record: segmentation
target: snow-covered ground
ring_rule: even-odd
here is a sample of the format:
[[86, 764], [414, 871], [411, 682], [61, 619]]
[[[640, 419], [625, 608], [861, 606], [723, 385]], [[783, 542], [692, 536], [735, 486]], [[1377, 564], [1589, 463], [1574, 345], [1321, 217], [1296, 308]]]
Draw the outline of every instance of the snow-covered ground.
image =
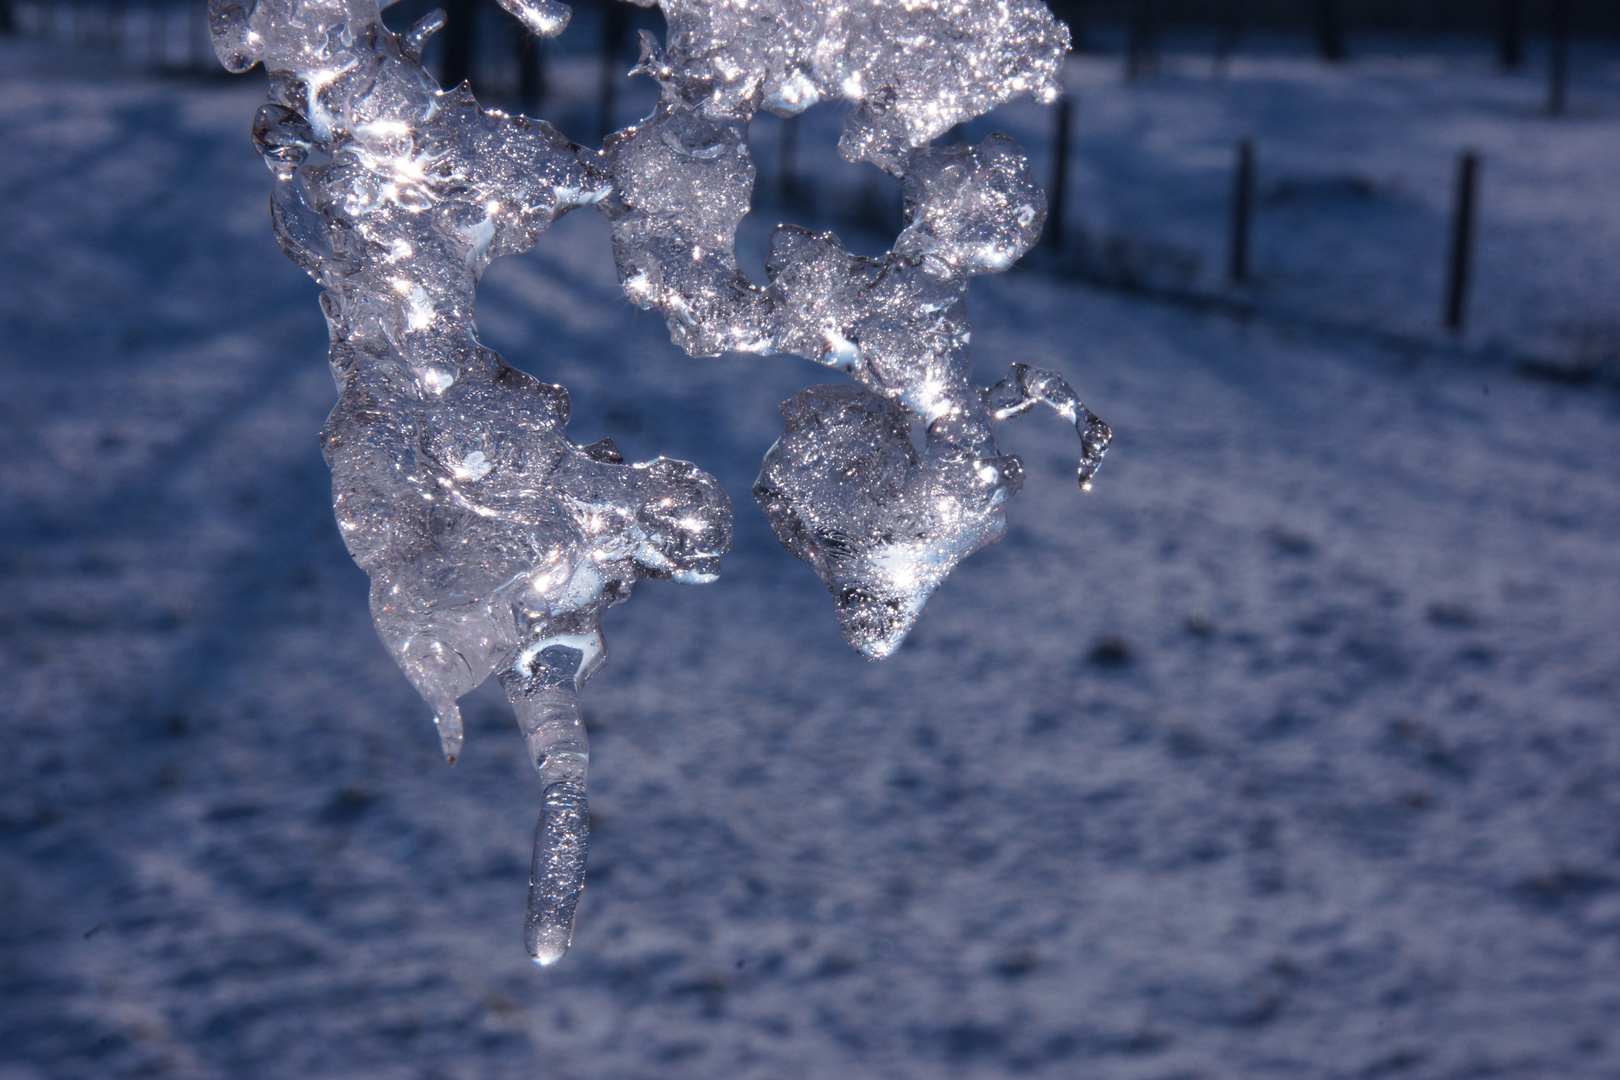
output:
[[[1030, 475], [1003, 543], [966, 561], [892, 660], [872, 666], [844, 647], [822, 586], [777, 546], [746, 490], [780, 424], [775, 404], [828, 373], [800, 360], [689, 360], [618, 293], [601, 222], [575, 213], [526, 257], [496, 264], [479, 295], [484, 337], [512, 361], [573, 391], [576, 441], [612, 436], [630, 457], [686, 456], [722, 477], [738, 506], [737, 546], [716, 586], [646, 586], [607, 619], [614, 659], [583, 696], [593, 739], [591, 863], [573, 952], [553, 971], [533, 968], [519, 940], [536, 785], [499, 691], [474, 694], [466, 756], [446, 770], [426, 712], [371, 632], [363, 579], [340, 545], [314, 436], [332, 399], [314, 287], [277, 251], [264, 213], [268, 179], [246, 137], [260, 81], [168, 82], [32, 46], [0, 43], [0, 679], [0, 1077], [418, 1078], [1313, 1077], [1620, 1077], [1620, 400], [1611, 389], [1518, 378], [1506, 351], [1429, 347], [1452, 153], [1466, 142], [1487, 154], [1476, 335], [1537, 355], [1562, 321], [1599, 323], [1616, 313], [1620, 83], [1586, 68], [1582, 113], [1555, 126], [1536, 117], [1533, 81], [1367, 61], [1333, 73], [1288, 57], [1237, 61], [1222, 84], [1182, 70], [1133, 87], [1082, 61], [1075, 205], [1084, 224], [1204, 254], [1198, 288], [1217, 289], [1227, 157], [1237, 132], [1260, 137], [1263, 186], [1304, 191], [1262, 206], [1257, 257], [1265, 316], [1244, 322], [1020, 272], [977, 284], [971, 301], [983, 377], [1017, 359], [1065, 371], [1118, 435], [1093, 494], [1074, 490], [1074, 436], [1043, 420], [1007, 430]], [[1373, 194], [1335, 203], [1345, 175], [1367, 175]], [[822, 168], [828, 144], [807, 122], [800, 149]], [[1397, 346], [1355, 327], [1402, 330]]]

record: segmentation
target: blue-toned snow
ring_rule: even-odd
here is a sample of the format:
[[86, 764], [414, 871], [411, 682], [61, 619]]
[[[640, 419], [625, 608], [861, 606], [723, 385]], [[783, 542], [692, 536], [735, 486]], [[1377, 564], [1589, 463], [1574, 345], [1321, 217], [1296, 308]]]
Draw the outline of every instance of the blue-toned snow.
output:
[[[1081, 101], [1072, 220], [1203, 257], [1190, 285], [1217, 289], [1229, 140], [1251, 129], [1261, 138], [1260, 300], [1283, 314], [1243, 322], [1020, 273], [975, 283], [971, 304], [984, 379], [1014, 359], [1067, 373], [1117, 436], [1092, 494], [1074, 490], [1072, 436], [1053, 420], [1008, 430], [1030, 474], [1004, 541], [963, 563], [894, 658], [873, 666], [847, 649], [819, 581], [779, 547], [746, 492], [781, 422], [775, 405], [828, 373], [800, 360], [690, 360], [620, 294], [597, 217], [571, 215], [528, 257], [496, 264], [479, 295], [484, 336], [516, 365], [570, 387], [579, 442], [610, 435], [629, 457], [683, 456], [720, 476], [739, 508], [735, 549], [714, 586], [650, 586], [608, 617], [614, 657], [583, 699], [594, 755], [590, 873], [573, 950], [556, 970], [536, 971], [518, 944], [535, 802], [533, 773], [498, 690], [469, 698], [466, 756], [446, 770], [428, 714], [370, 629], [365, 579], [342, 550], [315, 435], [333, 399], [314, 287], [276, 249], [265, 215], [269, 179], [245, 135], [259, 84], [167, 81], [10, 42], [0, 53], [0, 813], [0, 1078], [857, 1078], [1600, 1077], [1620, 1075], [1620, 525], [1619, 264], [1620, 72], [1586, 67], [1571, 119], [1541, 120], [1535, 74], [1499, 79], [1483, 61], [1364, 62], [1336, 72], [1289, 58], [1238, 62], [1224, 85], [1189, 67], [1146, 86], [1121, 86], [1100, 60], [1075, 65]], [[1466, 143], [1486, 152], [1477, 330], [1461, 352], [1433, 344], [1452, 153]], [[1515, 376], [1522, 356], [1609, 368], [1581, 387]], [[1402, 330], [1393, 345], [1332, 322]], [[831, 151], [806, 133], [800, 160]]]

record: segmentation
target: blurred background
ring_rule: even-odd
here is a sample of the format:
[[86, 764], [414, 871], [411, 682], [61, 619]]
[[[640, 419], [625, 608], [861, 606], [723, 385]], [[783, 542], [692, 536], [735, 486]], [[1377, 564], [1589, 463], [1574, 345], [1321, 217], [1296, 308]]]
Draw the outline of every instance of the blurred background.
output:
[[[737, 507], [737, 540], [720, 582], [700, 589], [649, 582], [605, 620], [612, 661], [581, 697], [593, 743], [591, 860], [573, 951], [555, 970], [534, 969], [520, 940], [537, 786], [499, 689], [469, 695], [466, 755], [445, 768], [428, 715], [371, 630], [364, 577], [342, 550], [315, 436], [334, 398], [315, 286], [278, 252], [265, 209], [270, 181], [247, 136], [265, 76], [218, 70], [199, 4], [0, 2], [0, 837], [0, 1080], [125, 1077], [320, 1078], [1324, 1077], [1620, 1077], [1620, 60], [1620, 9], [1597, 0], [1066, 3], [1075, 43], [1059, 105], [1012, 104], [947, 137], [1011, 133], [1025, 148], [1052, 204], [1041, 247], [970, 294], [980, 381], [1018, 361], [1062, 371], [1117, 435], [1092, 493], [1075, 490], [1073, 432], [1037, 417], [1001, 429], [1029, 472], [1004, 541], [964, 562], [890, 661], [869, 665], [845, 647], [818, 579], [779, 548], [747, 492], [792, 393], [838, 377], [796, 357], [689, 359], [617, 287], [604, 223], [581, 210], [486, 275], [477, 309], [482, 338], [514, 364], [571, 390], [577, 443], [611, 436], [629, 458], [685, 457], [720, 477]], [[586, 2], [562, 38], [536, 44], [488, 0], [457, 0], [426, 61], [445, 82], [468, 79], [485, 105], [540, 115], [586, 145], [651, 109], [648, 80], [627, 78], [639, 29], [663, 36], [657, 11]], [[855, 251], [880, 255], [901, 223], [894, 182], [836, 156], [840, 108], [819, 105], [791, 122], [762, 115], [751, 133], [758, 180], [738, 255], [756, 281], [776, 222], [835, 229]], [[385, 17], [401, 31], [430, 5], [402, 0]]]

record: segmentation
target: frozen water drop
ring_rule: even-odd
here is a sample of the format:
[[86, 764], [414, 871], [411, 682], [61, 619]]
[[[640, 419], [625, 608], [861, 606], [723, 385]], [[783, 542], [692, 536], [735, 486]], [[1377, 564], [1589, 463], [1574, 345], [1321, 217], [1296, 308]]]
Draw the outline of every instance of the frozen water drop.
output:
[[551, 0], [499, 0], [502, 7], [515, 16], [530, 32], [542, 37], [551, 37], [561, 33], [567, 26], [571, 17], [571, 10], [567, 5]]

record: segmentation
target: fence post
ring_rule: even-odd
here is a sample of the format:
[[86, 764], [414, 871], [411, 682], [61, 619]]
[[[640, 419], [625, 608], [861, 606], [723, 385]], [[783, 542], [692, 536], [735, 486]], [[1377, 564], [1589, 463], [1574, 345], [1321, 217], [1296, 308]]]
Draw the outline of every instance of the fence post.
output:
[[1548, 76], [1548, 113], [1556, 117], [1564, 112], [1566, 101], [1568, 70], [1568, 50], [1570, 30], [1570, 0], [1551, 0], [1549, 15], [1550, 49]]
[[791, 205], [798, 199], [798, 185], [796, 175], [796, 160], [798, 116], [794, 115], [784, 118], [781, 123], [778, 186], [780, 200], [787, 205]]
[[1085, 3], [1075, 2], [1064, 5], [1061, 9], [1063, 13], [1061, 17], [1069, 25], [1071, 37], [1070, 53], [1085, 53], [1093, 51], [1088, 36]]
[[1452, 227], [1447, 293], [1444, 320], [1446, 328], [1455, 334], [1460, 334], [1465, 326], [1466, 304], [1475, 227], [1476, 199], [1479, 159], [1473, 151], [1466, 151], [1459, 160]]
[[187, 68], [194, 72], [212, 72], [217, 62], [212, 46], [212, 39], [207, 6], [203, 0], [191, 0], [187, 7]]
[[1231, 209], [1228, 276], [1234, 286], [1247, 280], [1249, 272], [1249, 240], [1251, 227], [1254, 179], [1254, 147], [1252, 138], [1244, 138], [1237, 144]]
[[603, 31], [601, 41], [601, 65], [598, 108], [599, 118], [599, 144], [614, 130], [614, 118], [617, 85], [620, 74], [618, 64], [624, 50], [624, 41], [629, 29], [628, 8], [615, 0], [607, 0], [603, 14]]
[[1522, 37], [1522, 0], [1499, 0], [1498, 13], [1499, 17], [1498, 34], [1499, 64], [1505, 70], [1515, 70], [1523, 63]]
[[1346, 59], [1346, 51], [1343, 27], [1337, 0], [1317, 0], [1317, 22], [1319, 47], [1323, 60], [1331, 62], [1340, 62]]
[[545, 94], [545, 74], [541, 40], [520, 22], [514, 21], [515, 45], [518, 74], [518, 95], [520, 111], [532, 114], [537, 112]]
[[149, 0], [146, 6], [149, 61], [153, 66], [161, 68], [167, 65], [167, 10], [155, 0]]
[[1151, 76], [1157, 73], [1159, 64], [1159, 16], [1157, 0], [1135, 0], [1129, 24], [1125, 65], [1125, 76], [1127, 80]]
[[1057, 103], [1053, 141], [1053, 163], [1046, 231], [1047, 244], [1055, 251], [1061, 251], [1064, 244], [1065, 232], [1065, 211], [1068, 165], [1072, 123], [1073, 103], [1069, 94], [1062, 94]]
[[1228, 0], [1225, 15], [1222, 19], [1214, 53], [1212, 73], [1215, 78], [1223, 78], [1226, 74], [1231, 57], [1236, 48], [1242, 29], [1244, 17], [1243, 0]]
[[473, 68], [476, 43], [476, 10], [473, 0], [445, 0], [444, 5], [447, 17], [445, 29], [443, 33], [441, 84], [448, 91], [466, 80], [471, 86], [476, 82]]

